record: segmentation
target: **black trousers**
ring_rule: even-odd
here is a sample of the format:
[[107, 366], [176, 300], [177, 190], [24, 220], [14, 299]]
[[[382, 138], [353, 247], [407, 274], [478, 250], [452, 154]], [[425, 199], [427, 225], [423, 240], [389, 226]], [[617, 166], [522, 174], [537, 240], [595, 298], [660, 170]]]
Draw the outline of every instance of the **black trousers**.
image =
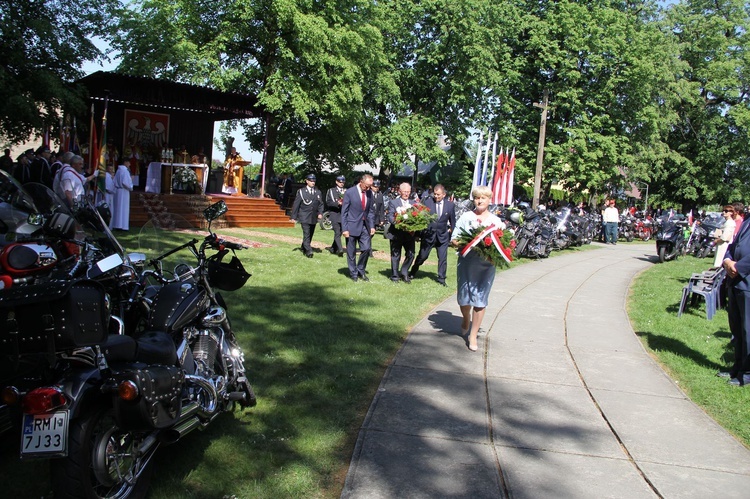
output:
[[449, 244], [449, 240], [443, 243], [438, 242], [437, 238], [430, 239], [422, 238], [420, 245], [420, 249], [410, 273], [415, 276], [421, 265], [428, 259], [430, 253], [433, 248], [437, 249], [438, 263], [437, 281], [441, 282], [445, 282], [447, 273], [447, 257]]
[[750, 292], [737, 290], [730, 286], [728, 292], [728, 320], [732, 336], [732, 342], [734, 349], [734, 364], [730, 370], [730, 374], [734, 377], [741, 379], [743, 374], [750, 374], [750, 336], [748, 333], [750, 330]]
[[311, 243], [315, 230], [317, 223], [309, 224], [305, 223], [301, 223], [303, 234], [303, 238], [301, 247], [305, 254], [306, 255], [310, 255], [313, 253], [312, 250]]
[[342, 233], [341, 215], [337, 212], [330, 212], [329, 219], [330, 219], [334, 235], [333, 241], [331, 245], [332, 251], [339, 253], [345, 251], [345, 246], [343, 246], [341, 241]]
[[[415, 254], [415, 240], [413, 235], [399, 231], [395, 231], [393, 238], [390, 240], [391, 260], [392, 274], [391, 279], [396, 280], [402, 277], [408, 276], [409, 268], [414, 260]], [[403, 263], [399, 266], [401, 260], [402, 250], [405, 254]]]

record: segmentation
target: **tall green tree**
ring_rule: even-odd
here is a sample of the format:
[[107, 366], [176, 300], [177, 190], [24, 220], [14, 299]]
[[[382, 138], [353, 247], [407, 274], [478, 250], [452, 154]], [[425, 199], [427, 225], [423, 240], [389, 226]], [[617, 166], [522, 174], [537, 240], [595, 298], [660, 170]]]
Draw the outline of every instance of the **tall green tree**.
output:
[[142, 0], [131, 4], [123, 13], [118, 34], [112, 43], [123, 55], [120, 70], [131, 74], [155, 76], [199, 84], [207, 84], [220, 89], [256, 95], [269, 117], [248, 128], [249, 140], [260, 150], [268, 138], [268, 162], [271, 167], [276, 146], [280, 144], [304, 154], [308, 168], [315, 169], [325, 166], [347, 169], [366, 156], [368, 138], [372, 136], [380, 117], [373, 118], [374, 110], [385, 108], [399, 96], [383, 46], [381, 34], [374, 21], [375, 11], [371, 2], [360, 0], [343, 0], [320, 3], [303, 0], [219, 0], [215, 2], [196, 0], [179, 0], [169, 3], [156, 0]]
[[85, 92], [73, 84], [74, 80], [82, 76], [81, 67], [84, 62], [100, 60], [104, 55], [91, 40], [91, 36], [106, 35], [113, 21], [112, 15], [119, 4], [119, 0], [101, 0], [95, 3], [81, 0], [0, 0], [0, 136], [6, 141], [12, 143], [22, 142], [32, 135], [41, 135], [46, 126], [57, 125], [61, 111], [79, 112], [85, 109]]
[[750, 192], [750, 152], [747, 146], [750, 136], [750, 6], [741, 0], [688, 0], [671, 6], [666, 17], [666, 26], [679, 42], [681, 60], [687, 65], [680, 74], [680, 83], [676, 108], [678, 115], [669, 134], [668, 142], [673, 155], [657, 173], [659, 191], [670, 194], [668, 201], [690, 206], [747, 199]]

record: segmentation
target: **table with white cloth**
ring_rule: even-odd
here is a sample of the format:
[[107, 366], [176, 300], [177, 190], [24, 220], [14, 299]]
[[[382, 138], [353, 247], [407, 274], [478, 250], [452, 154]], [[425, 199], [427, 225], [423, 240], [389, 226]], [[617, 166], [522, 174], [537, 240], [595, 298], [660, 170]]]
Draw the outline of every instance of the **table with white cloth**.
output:
[[180, 167], [188, 167], [195, 171], [198, 183], [201, 187], [201, 192], [205, 194], [208, 177], [208, 166], [205, 164], [197, 164], [169, 163], [153, 162], [148, 165], [145, 192], [170, 194], [172, 191], [172, 176], [175, 168]]

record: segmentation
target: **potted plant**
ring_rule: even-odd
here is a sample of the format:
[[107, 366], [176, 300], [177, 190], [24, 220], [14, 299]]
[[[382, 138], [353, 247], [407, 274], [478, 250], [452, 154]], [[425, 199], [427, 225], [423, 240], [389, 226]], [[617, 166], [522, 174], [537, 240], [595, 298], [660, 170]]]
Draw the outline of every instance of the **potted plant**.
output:
[[198, 184], [197, 175], [193, 169], [189, 167], [178, 167], [174, 169], [173, 178], [173, 188], [177, 190], [182, 190], [188, 193], [200, 192], [200, 187]]

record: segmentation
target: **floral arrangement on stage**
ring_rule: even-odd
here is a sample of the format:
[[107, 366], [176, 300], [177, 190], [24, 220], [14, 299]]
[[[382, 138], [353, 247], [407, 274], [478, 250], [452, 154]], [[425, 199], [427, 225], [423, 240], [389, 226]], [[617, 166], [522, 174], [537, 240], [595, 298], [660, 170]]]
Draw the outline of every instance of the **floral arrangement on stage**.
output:
[[192, 168], [188, 167], [178, 167], [174, 169], [173, 178], [173, 183], [178, 185], [182, 185], [189, 186], [196, 190], [199, 188], [197, 176], [195, 172]]
[[424, 230], [434, 221], [438, 218], [436, 215], [431, 213], [427, 207], [418, 203], [407, 207], [401, 207], [397, 208], [397, 213], [395, 217], [395, 227], [400, 230], [408, 232], [416, 232]]
[[459, 246], [459, 254], [465, 257], [470, 251], [474, 251], [480, 256], [489, 262], [496, 266], [507, 267], [513, 259], [513, 253], [516, 246], [516, 242], [511, 231], [502, 229], [493, 224], [489, 226], [479, 226], [474, 228], [469, 232], [463, 230], [458, 238]]

